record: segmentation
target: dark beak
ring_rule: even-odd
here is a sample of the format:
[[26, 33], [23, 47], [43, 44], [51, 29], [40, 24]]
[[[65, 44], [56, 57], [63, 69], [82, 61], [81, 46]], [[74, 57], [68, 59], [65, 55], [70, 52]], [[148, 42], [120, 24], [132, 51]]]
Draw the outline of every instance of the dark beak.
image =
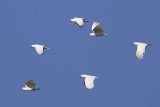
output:
[[151, 44], [147, 44], [151, 46], [153, 45]]

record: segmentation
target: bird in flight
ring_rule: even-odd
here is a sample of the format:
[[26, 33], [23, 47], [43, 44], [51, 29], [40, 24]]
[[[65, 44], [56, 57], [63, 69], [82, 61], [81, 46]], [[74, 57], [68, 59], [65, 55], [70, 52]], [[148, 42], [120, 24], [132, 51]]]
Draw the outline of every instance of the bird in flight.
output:
[[108, 35], [104, 33], [106, 32], [103, 31], [102, 25], [101, 27], [100, 23], [96, 22], [93, 22], [91, 30], [94, 31], [88, 35], [93, 36], [101, 36]]
[[50, 49], [49, 48], [43, 45], [38, 44], [34, 44], [30, 46], [34, 48], [35, 48], [36, 52], [40, 55], [44, 54], [44, 50], [46, 49]]
[[98, 79], [98, 77], [90, 75], [84, 74], [82, 74], [81, 77], [84, 78], [84, 85], [85, 85], [87, 89], [93, 89], [94, 87], [94, 81], [97, 77]]
[[31, 91], [40, 90], [39, 87], [38, 89], [36, 83], [32, 80], [28, 80], [25, 85], [26, 86], [22, 87], [22, 90], [27, 91]]
[[73, 22], [80, 28], [84, 26], [85, 22], [89, 22], [84, 18], [81, 18], [75, 17], [69, 20], [72, 22]]
[[142, 60], [145, 52], [145, 49], [150, 45], [152, 44], [150, 44], [139, 42], [133, 42], [134, 46], [135, 44], [137, 49], [136, 50], [136, 58], [140, 60], [141, 58]]

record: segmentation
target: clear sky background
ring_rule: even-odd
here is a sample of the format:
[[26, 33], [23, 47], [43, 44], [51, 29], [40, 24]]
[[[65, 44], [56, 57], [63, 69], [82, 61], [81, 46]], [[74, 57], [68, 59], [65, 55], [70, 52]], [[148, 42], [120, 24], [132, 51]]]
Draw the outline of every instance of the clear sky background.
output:
[[[160, 0], [0, 0], [0, 44], [1, 48], [0, 55], [0, 106], [3, 107], [160, 107], [160, 54], [160, 16], [159, 12], [160, 8]], [[133, 44], [134, 41], [146, 42], [152, 44], [152, 46], [148, 47], [143, 60], [136, 60], [135, 53], [136, 48]], [[88, 35], [91, 31], [91, 26], [94, 21], [100, 22], [104, 29], [104, 31], [109, 35], [101, 37], [92, 37]], [[86, 89], [80, 76], [80, 75], [84, 73], [98, 76], [99, 78], [95, 80], [95, 86], [93, 90]], [[21, 90], [28, 79], [33, 79], [41, 90], [33, 92], [26, 92]], [[45, 55], [39, 56], [30, 45], [37, 43], [47, 46], [51, 49], [45, 51]], [[69, 20], [74, 17], [83, 17], [90, 21], [81, 29]]]

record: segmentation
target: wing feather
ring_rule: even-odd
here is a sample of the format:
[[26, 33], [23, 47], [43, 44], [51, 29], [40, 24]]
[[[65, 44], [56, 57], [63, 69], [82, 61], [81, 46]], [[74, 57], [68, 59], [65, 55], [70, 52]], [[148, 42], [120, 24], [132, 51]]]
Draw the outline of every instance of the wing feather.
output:
[[35, 47], [36, 50], [39, 55], [42, 55], [44, 51], [44, 47], [42, 46], [39, 46]]
[[75, 18], [76, 21], [74, 22], [76, 23], [78, 27], [82, 27], [84, 24], [84, 22], [82, 18]]
[[144, 55], [147, 44], [143, 43], [139, 43], [137, 46], [136, 55], [137, 59], [142, 59]]
[[28, 80], [30, 81], [27, 81], [26, 85], [31, 88], [34, 89], [38, 88], [37, 87], [34, 81], [32, 80]]
[[104, 32], [101, 25], [99, 24], [101, 23], [95, 22], [94, 22], [92, 26], [92, 29], [96, 36], [97, 35], [103, 35], [104, 33]]
[[90, 89], [94, 88], [94, 82], [95, 78], [93, 77], [86, 77], [85, 80], [85, 84], [86, 88]]

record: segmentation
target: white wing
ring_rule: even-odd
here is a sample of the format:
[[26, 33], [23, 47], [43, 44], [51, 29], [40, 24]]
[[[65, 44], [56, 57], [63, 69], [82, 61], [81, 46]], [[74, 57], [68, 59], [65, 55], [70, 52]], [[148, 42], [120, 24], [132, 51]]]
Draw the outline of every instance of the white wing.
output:
[[84, 24], [84, 22], [82, 18], [75, 18], [75, 23], [79, 26], [77, 27], [82, 27]]
[[93, 31], [96, 26], [97, 26], [98, 22], [94, 22], [92, 25], [91, 31], [92, 30]]
[[43, 46], [39, 46], [35, 47], [36, 50], [39, 55], [42, 55], [44, 51], [43, 50]]
[[96, 35], [104, 35], [104, 32], [100, 24], [101, 23], [95, 22], [94, 22], [92, 26], [92, 30], [95, 34]]
[[144, 55], [145, 51], [145, 49], [147, 45], [146, 43], [138, 43], [137, 46], [136, 55], [137, 59], [142, 59]]
[[30, 45], [34, 48], [35, 48], [36, 52], [40, 55], [42, 55], [43, 54], [45, 49], [49, 49], [49, 48], [43, 45], [36, 44], [32, 44], [34, 45]]
[[85, 81], [85, 84], [86, 88], [90, 89], [94, 88], [94, 83], [95, 77], [93, 76], [89, 76], [87, 77], [86, 77], [84, 81]]

